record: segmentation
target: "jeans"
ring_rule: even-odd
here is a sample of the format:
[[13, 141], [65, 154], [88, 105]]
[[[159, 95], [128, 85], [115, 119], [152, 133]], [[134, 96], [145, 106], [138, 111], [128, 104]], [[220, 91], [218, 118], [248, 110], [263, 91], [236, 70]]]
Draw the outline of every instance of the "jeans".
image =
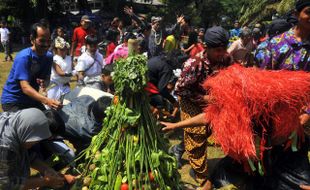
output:
[[53, 154], [58, 156], [59, 158], [59, 162], [55, 165], [52, 167], [56, 170], [60, 170], [69, 165], [72, 166], [76, 165], [75, 164], [74, 162], [75, 158], [75, 154], [73, 150], [69, 147], [61, 140], [46, 140], [48, 141], [43, 141], [41, 144], [41, 153], [44, 159], [50, 159]]

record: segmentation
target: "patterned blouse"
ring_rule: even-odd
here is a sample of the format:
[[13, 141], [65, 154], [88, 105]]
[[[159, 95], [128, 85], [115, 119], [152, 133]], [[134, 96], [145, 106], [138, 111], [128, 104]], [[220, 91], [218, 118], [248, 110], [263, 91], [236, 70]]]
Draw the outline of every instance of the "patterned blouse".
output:
[[260, 44], [255, 53], [255, 58], [257, 65], [263, 69], [270, 69], [275, 70], [284, 69], [293, 71], [298, 70], [310, 71], [310, 59], [309, 55], [310, 51], [310, 42], [298, 42], [295, 36], [294, 31], [294, 27], [288, 31], [284, 33], [273, 38], [269, 42], [268, 40]]
[[[184, 63], [181, 75], [176, 84], [176, 88], [175, 93], [179, 96], [184, 99], [188, 99], [189, 100], [198, 106], [202, 108], [205, 106], [204, 96], [206, 95], [206, 92], [202, 85], [205, 80], [210, 76], [214, 74], [216, 71], [211, 65], [204, 52], [200, 52], [194, 57], [189, 59]], [[229, 65], [231, 60], [230, 57], [224, 57], [224, 63], [215, 64], [221, 66], [219, 67], [224, 67]]]

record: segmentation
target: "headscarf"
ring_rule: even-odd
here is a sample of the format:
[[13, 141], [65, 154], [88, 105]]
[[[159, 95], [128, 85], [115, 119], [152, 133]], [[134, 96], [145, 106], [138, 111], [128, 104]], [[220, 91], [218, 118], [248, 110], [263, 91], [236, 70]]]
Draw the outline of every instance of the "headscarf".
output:
[[49, 138], [51, 135], [49, 128], [48, 121], [43, 112], [39, 110], [34, 108], [30, 108], [19, 111], [15, 113], [5, 112], [0, 114], [0, 143], [1, 159], [9, 159], [5, 156], [10, 156], [10, 160], [15, 162], [18, 168], [12, 170], [7, 173], [1, 175], [9, 175], [13, 177], [15, 181], [11, 181], [7, 184], [1, 184], [4, 189], [14, 189], [24, 183], [26, 179], [30, 174], [30, 159], [27, 151], [22, 145], [27, 142], [35, 142]]
[[21, 111], [17, 116], [15, 125], [19, 127], [16, 127], [17, 135], [20, 142], [21, 143], [31, 142], [35, 142], [47, 139], [51, 137], [51, 133], [49, 129], [49, 126], [48, 121], [45, 115], [42, 111], [39, 110], [34, 108], [29, 108], [31, 109], [26, 109]]
[[210, 28], [206, 31], [205, 36], [205, 42], [207, 46], [207, 47], [212, 48], [221, 47], [225, 47], [228, 45], [229, 41], [229, 34], [225, 29], [220, 26], [216, 26], [211, 28]]
[[0, 146], [8, 147], [14, 152], [18, 152], [22, 144], [28, 142], [34, 142], [43, 140], [48, 138], [52, 135], [49, 129], [48, 121], [46, 117], [43, 112], [34, 108], [30, 108], [19, 111], [15, 113], [5, 112], [0, 115]]
[[296, 10], [299, 12], [301, 12], [305, 7], [310, 6], [310, 1], [308, 0], [298, 0], [296, 3]]
[[277, 19], [273, 21], [272, 22], [270, 26], [269, 25], [269, 29], [268, 33], [270, 37], [273, 37], [284, 32], [288, 31], [292, 26], [293, 25], [286, 20], [284, 19]]

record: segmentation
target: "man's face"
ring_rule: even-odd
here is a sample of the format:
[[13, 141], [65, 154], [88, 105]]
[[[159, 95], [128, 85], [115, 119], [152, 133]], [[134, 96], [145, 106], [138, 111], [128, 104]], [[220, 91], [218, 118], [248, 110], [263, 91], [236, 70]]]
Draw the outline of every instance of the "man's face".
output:
[[234, 26], [237, 30], [240, 26], [238, 22], [237, 21], [234, 25]]
[[112, 76], [110, 75], [102, 75], [102, 79], [103, 83], [107, 85], [108, 86], [112, 85], [113, 83]]
[[82, 19], [81, 24], [82, 28], [87, 29], [89, 28], [90, 24], [90, 22], [83, 20]]
[[199, 31], [198, 36], [202, 38], [204, 37], [205, 33], [203, 31]]
[[37, 30], [37, 36], [36, 38], [31, 40], [31, 42], [35, 50], [38, 55], [45, 55], [48, 50], [50, 46], [50, 33], [49, 29], [45, 28], [38, 27]]
[[207, 48], [207, 54], [208, 58], [212, 63], [215, 62], [220, 62], [222, 61], [224, 56], [226, 53], [227, 52], [226, 47], [219, 47], [215, 48]]
[[303, 26], [303, 27], [309, 31], [310, 29], [310, 6], [306, 7], [301, 11], [302, 12], [297, 13], [298, 21], [299, 21], [299, 25]]
[[97, 49], [97, 44], [87, 44], [86, 47], [89, 52], [94, 55], [96, 53]]
[[153, 25], [153, 29], [156, 31], [158, 31], [160, 27], [160, 22], [155, 22]]
[[64, 31], [61, 29], [57, 29], [57, 35], [61, 37], [64, 37]]

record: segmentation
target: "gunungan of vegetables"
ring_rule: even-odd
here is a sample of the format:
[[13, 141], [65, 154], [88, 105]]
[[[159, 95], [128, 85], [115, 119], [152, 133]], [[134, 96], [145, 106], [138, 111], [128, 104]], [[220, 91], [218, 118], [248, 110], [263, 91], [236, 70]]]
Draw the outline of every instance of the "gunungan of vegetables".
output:
[[[157, 124], [156, 119], [151, 115], [148, 97], [144, 89], [147, 83], [147, 58], [142, 55], [135, 55], [131, 53], [128, 58], [117, 60], [114, 66], [113, 80], [115, 86], [117, 101], [110, 107], [106, 111], [106, 118], [104, 119], [102, 131], [98, 135], [94, 136], [91, 144], [84, 152], [86, 163], [81, 166], [85, 169], [83, 173], [84, 179], [84, 188], [88, 188], [94, 190], [136, 190], [140, 189], [149, 190], [153, 189], [164, 190], [180, 190], [179, 175], [177, 171], [175, 158], [167, 154], [168, 146], [169, 142], [161, 137], [160, 128]], [[131, 48], [135, 47], [135, 43], [132, 43]]]

